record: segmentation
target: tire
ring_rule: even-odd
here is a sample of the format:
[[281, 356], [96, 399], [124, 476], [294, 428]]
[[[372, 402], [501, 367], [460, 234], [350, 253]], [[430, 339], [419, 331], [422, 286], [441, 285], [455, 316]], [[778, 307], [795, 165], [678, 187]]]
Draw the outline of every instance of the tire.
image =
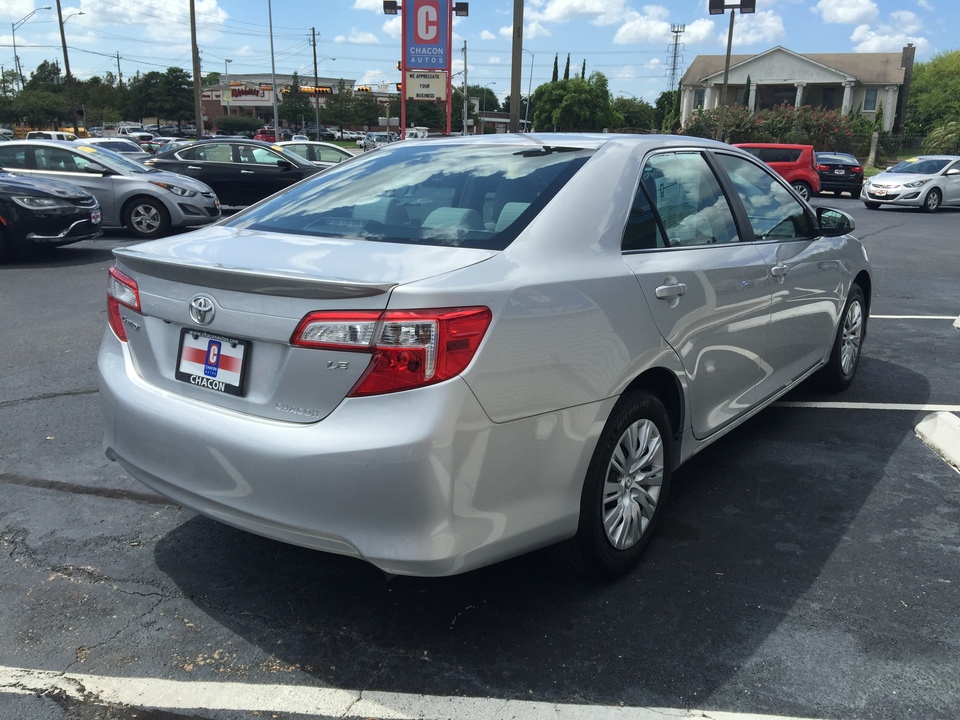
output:
[[169, 232], [170, 224], [170, 217], [168, 212], [161, 202], [153, 198], [141, 197], [131, 201], [125, 209], [123, 223], [131, 233], [142, 239], [154, 239], [164, 236]]
[[649, 392], [637, 392], [624, 396], [615, 407], [603, 430], [589, 467], [582, 490], [579, 527], [576, 535], [562, 546], [567, 562], [578, 572], [597, 579], [613, 579], [625, 574], [636, 565], [654, 533], [666, 501], [670, 483], [673, 451], [671, 425], [663, 403]]
[[879, 209], [881, 205], [880, 203], [872, 202], [864, 202], [865, 207], [870, 210], [877, 210]]
[[931, 213], [936, 211], [939, 207], [942, 201], [942, 195], [939, 189], [935, 188], [932, 188], [927, 195], [921, 206], [921, 210], [924, 212]]
[[805, 182], [797, 180], [790, 184], [794, 189], [805, 201], [809, 201], [813, 195], [811, 186]]
[[817, 374], [822, 388], [834, 392], [845, 390], [851, 383], [859, 364], [866, 325], [866, 306], [862, 289], [854, 282], [845, 304], [840, 325], [837, 332], [830, 357], [827, 363]]

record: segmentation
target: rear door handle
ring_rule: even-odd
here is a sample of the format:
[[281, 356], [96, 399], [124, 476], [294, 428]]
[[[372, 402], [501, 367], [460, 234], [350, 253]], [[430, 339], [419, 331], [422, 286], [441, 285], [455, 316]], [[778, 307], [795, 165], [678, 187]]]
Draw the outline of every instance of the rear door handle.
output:
[[199, 166], [187, 166], [187, 169], [190, 170], [201, 170], [201, 167]]
[[240, 173], [241, 174], [255, 174], [254, 171], [245, 170], [241, 170]]
[[776, 278], [782, 282], [785, 277], [789, 271], [789, 267], [783, 264], [779, 264], [772, 267], [770, 271], [772, 276]]
[[655, 294], [658, 299], [667, 300], [674, 298], [682, 297], [686, 293], [687, 285], [680, 282], [675, 282], [671, 284], [666, 284], [656, 287]]

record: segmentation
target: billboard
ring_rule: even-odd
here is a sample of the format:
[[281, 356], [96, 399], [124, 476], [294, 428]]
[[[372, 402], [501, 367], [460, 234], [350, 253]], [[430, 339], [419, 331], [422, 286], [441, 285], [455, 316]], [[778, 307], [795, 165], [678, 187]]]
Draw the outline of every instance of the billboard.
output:
[[405, 0], [402, 4], [405, 47], [404, 70], [449, 70], [449, 47], [451, 19], [451, 9], [450, 0]]

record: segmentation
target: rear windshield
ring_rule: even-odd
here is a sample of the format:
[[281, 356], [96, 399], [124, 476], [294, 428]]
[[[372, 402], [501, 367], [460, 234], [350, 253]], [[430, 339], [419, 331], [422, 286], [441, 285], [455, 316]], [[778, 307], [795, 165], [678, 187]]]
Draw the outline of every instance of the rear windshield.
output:
[[322, 173], [278, 196], [237, 216], [225, 224], [238, 228], [329, 237], [344, 237], [377, 241], [493, 249], [504, 249], [594, 152], [588, 149], [514, 144], [466, 145], [441, 140], [398, 143]]
[[743, 147], [742, 149], [758, 158], [765, 163], [778, 162], [796, 162], [800, 157], [802, 150], [798, 148], [771, 148]]

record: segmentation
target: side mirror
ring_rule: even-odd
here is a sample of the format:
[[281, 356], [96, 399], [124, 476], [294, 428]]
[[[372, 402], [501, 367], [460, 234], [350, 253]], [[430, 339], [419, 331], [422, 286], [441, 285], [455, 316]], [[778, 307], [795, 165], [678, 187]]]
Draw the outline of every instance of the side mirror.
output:
[[286, 160], [277, 160], [277, 167], [282, 171], [288, 171], [293, 168], [293, 164]]
[[95, 163], [90, 163], [84, 167], [84, 172], [92, 174], [107, 175], [112, 175], [113, 173], [109, 169], [102, 165]]
[[829, 208], [819, 207], [816, 210], [819, 227], [822, 235], [828, 237], [835, 237], [847, 234], [855, 229], [855, 220], [848, 214], [839, 210]]
[[959, 174], [960, 174], [960, 169], [956, 168], [952, 168], [947, 170], [948, 171], [944, 174], [947, 176], [955, 176]]

